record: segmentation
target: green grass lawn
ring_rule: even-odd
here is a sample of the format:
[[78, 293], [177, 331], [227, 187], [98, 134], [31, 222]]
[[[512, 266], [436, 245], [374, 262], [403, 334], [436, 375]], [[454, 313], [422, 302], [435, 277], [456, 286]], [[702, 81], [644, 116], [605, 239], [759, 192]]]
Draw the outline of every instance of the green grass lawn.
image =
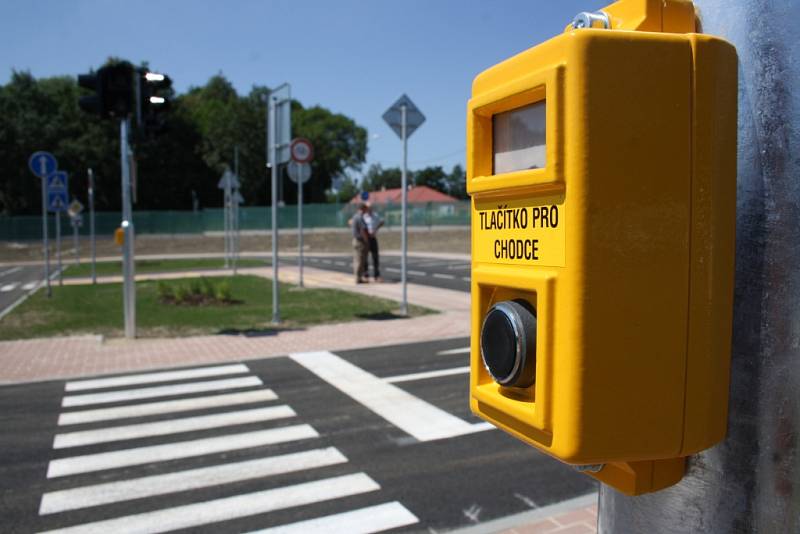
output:
[[[254, 276], [242, 275], [227, 277], [235, 304], [194, 306], [163, 304], [158, 300], [157, 282], [137, 282], [137, 333], [139, 337], [176, 337], [192, 335], [227, 333], [268, 333], [277, 329], [271, 322], [271, 280]], [[39, 291], [0, 321], [0, 340], [86, 334], [99, 334], [115, 337], [123, 336], [122, 291], [121, 284], [97, 284], [99, 285], [53, 286], [53, 299], [47, 299], [44, 291]], [[295, 328], [316, 324], [371, 319], [390, 319], [395, 317], [399, 306], [396, 302], [333, 289], [305, 289], [283, 283], [280, 288], [281, 316], [284, 322], [278, 329]], [[411, 306], [409, 312], [412, 316], [434, 313], [428, 309]]]
[[[142, 260], [136, 261], [136, 273], [146, 273], [210, 269], [224, 269], [224, 258], [186, 258], [184, 259]], [[111, 262], [97, 262], [96, 267], [97, 276], [105, 276], [122, 275], [121, 261], [113, 261]], [[71, 265], [64, 273], [64, 277], [91, 277], [91, 263], [84, 261], [79, 266]], [[251, 259], [240, 259], [237, 264], [239, 268], [256, 267], [263, 267], [267, 265], [263, 260]]]

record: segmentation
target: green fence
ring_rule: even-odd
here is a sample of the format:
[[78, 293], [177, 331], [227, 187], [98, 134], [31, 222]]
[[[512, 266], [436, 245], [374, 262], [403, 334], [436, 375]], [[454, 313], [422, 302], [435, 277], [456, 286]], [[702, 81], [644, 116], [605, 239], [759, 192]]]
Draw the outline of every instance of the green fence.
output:
[[[223, 210], [218, 208], [198, 211], [134, 211], [134, 223], [137, 234], [198, 234], [223, 231]], [[461, 226], [470, 224], [470, 206], [468, 201], [454, 203], [409, 204], [409, 226]], [[303, 207], [304, 228], [344, 228], [356, 208], [352, 205], [332, 204], [308, 204]], [[41, 216], [0, 217], [0, 240], [13, 241], [40, 239], [42, 229]], [[270, 228], [270, 207], [241, 207], [240, 212], [240, 227], [243, 231], [266, 230]], [[120, 223], [121, 217], [119, 212], [96, 212], [96, 230], [98, 235], [111, 235]], [[399, 204], [376, 206], [376, 210], [383, 217], [388, 228], [400, 226], [401, 210]], [[282, 229], [297, 228], [297, 206], [278, 207], [278, 226]], [[62, 215], [62, 234], [71, 236], [72, 230], [67, 215]], [[82, 235], [88, 234], [88, 212], [84, 212], [83, 227], [79, 230]], [[52, 214], [49, 218], [50, 236], [54, 235], [55, 220]]]

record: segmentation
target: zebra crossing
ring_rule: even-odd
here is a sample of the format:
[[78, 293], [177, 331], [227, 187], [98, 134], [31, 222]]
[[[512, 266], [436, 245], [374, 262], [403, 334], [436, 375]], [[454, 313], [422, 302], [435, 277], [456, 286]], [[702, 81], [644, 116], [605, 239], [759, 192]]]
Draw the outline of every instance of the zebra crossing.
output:
[[[123, 532], [165, 532], [182, 529], [243, 530], [258, 532], [376, 532], [417, 524], [420, 520], [398, 500], [381, 498], [381, 486], [367, 473], [348, 467], [350, 461], [338, 448], [330, 446], [314, 427], [299, 420], [298, 414], [243, 363], [70, 381], [66, 383], [46, 475], [47, 481], [38, 507], [40, 532], [90, 533]], [[354, 506], [352, 496], [366, 496]]]

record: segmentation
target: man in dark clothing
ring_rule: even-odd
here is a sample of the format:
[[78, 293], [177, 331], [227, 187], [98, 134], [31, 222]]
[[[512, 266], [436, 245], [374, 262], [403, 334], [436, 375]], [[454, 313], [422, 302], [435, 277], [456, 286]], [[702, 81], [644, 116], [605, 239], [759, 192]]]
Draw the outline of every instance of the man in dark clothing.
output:
[[379, 250], [377, 236], [378, 229], [384, 224], [379, 215], [374, 211], [368, 202], [367, 210], [362, 217], [366, 225], [368, 234], [368, 249], [372, 259], [373, 275], [374, 281], [378, 282], [382, 282], [379, 265]]
[[369, 249], [369, 236], [364, 218], [364, 215], [369, 207], [363, 202], [354, 216], [350, 219], [350, 223], [353, 234], [353, 246], [354, 250], [353, 263], [356, 284], [366, 282], [366, 268], [367, 256]]

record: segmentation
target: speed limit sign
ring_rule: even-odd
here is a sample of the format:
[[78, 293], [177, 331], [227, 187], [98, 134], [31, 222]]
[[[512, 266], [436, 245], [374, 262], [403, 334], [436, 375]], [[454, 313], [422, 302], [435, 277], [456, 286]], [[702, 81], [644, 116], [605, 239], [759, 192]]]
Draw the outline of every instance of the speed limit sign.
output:
[[290, 145], [291, 159], [298, 163], [309, 163], [313, 158], [313, 148], [311, 142], [304, 138], [295, 138]]

